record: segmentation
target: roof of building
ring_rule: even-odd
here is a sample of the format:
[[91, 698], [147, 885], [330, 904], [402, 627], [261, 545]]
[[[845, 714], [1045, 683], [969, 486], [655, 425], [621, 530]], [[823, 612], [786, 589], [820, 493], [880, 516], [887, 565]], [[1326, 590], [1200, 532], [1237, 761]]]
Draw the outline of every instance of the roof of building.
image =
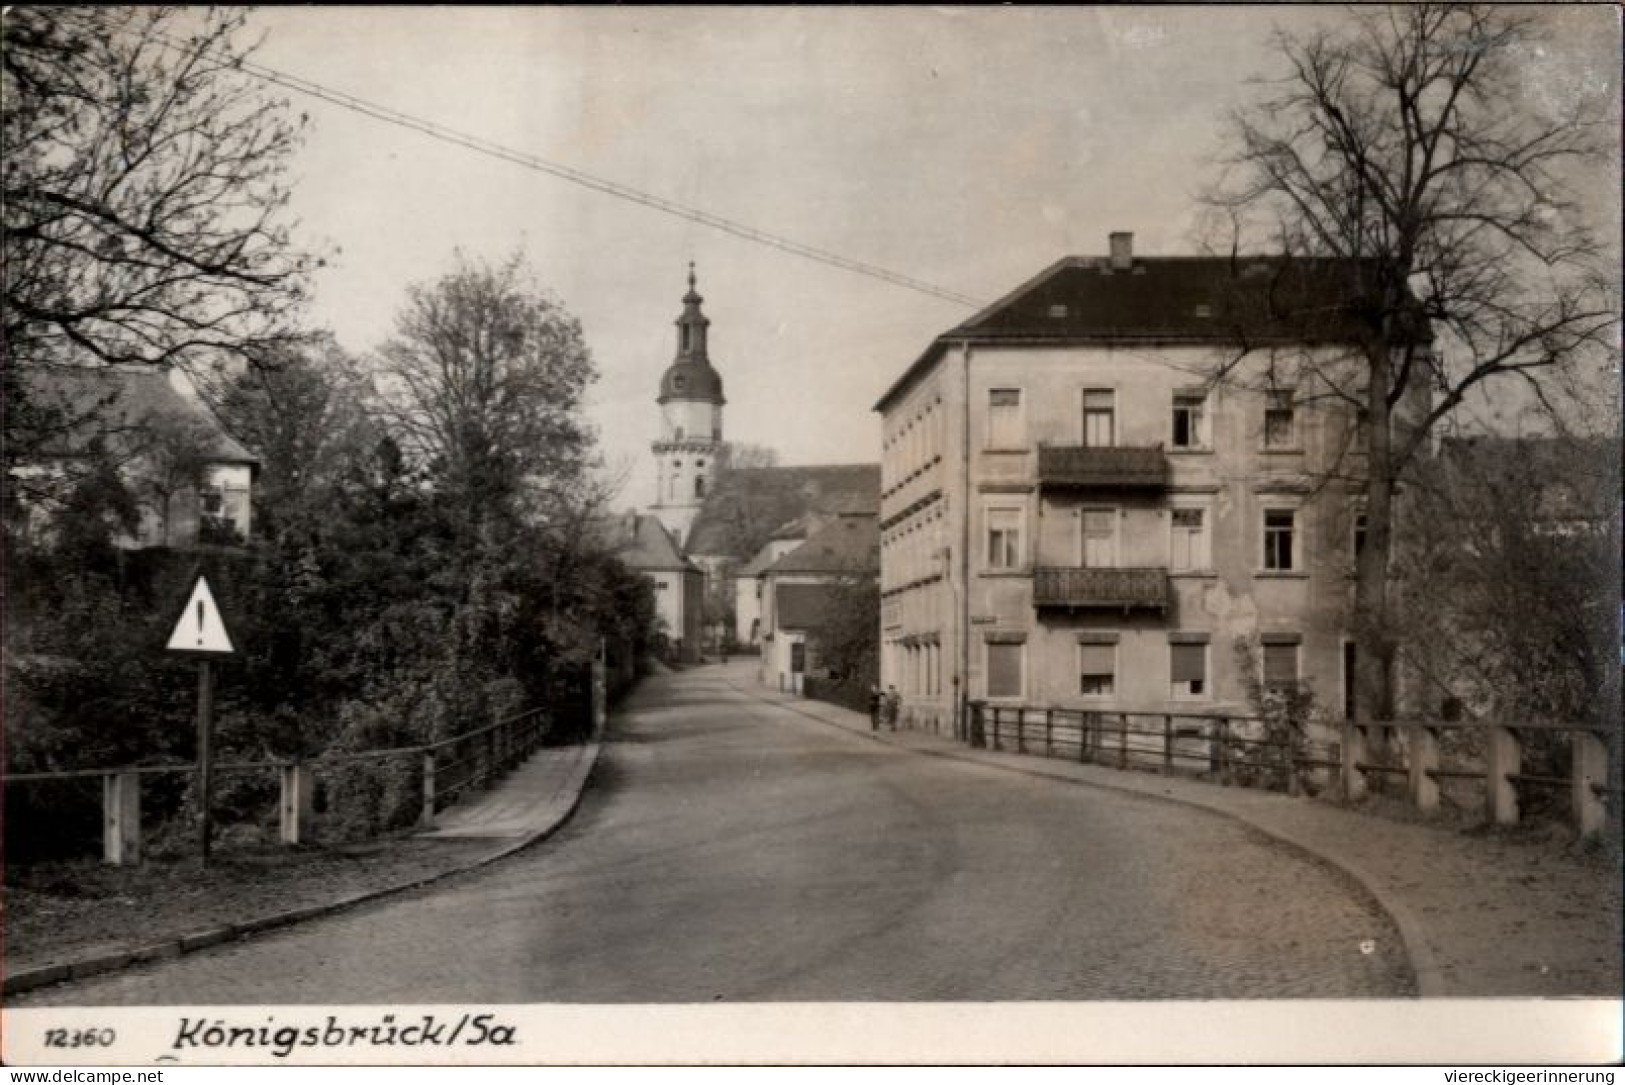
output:
[[602, 518], [595, 527], [603, 542], [626, 567], [641, 572], [700, 572], [698, 568], [683, 555], [671, 534], [655, 516], [633, 512], [627, 512], [618, 516]]
[[775, 621], [780, 629], [806, 630], [818, 627], [826, 621], [825, 609], [828, 596], [828, 586], [824, 584], [792, 584], [776, 584], [775, 591]]
[[690, 262], [687, 293], [683, 296], [684, 310], [676, 322], [679, 329], [678, 355], [662, 377], [658, 402], [663, 404], [669, 400], [693, 400], [708, 401], [720, 406], [725, 403], [722, 378], [710, 362], [707, 343], [710, 321], [702, 312], [703, 298], [697, 291], [694, 267]]
[[766, 574], [829, 574], [871, 572], [878, 568], [879, 560], [878, 516], [874, 513], [847, 513], [837, 515], [812, 533], [802, 545], [786, 553], [766, 568]]
[[686, 552], [693, 554], [718, 554], [746, 561], [783, 526], [808, 513], [879, 512], [880, 471], [879, 464], [841, 464], [731, 469], [722, 473], [707, 497], [688, 534]]
[[939, 336], [882, 397], [874, 409], [882, 410], [953, 342], [1052, 345], [1119, 342], [1187, 344], [1214, 343], [1246, 348], [1292, 343], [1305, 345], [1358, 342], [1366, 328], [1358, 298], [1370, 295], [1369, 263], [1347, 259], [1256, 256], [1137, 257], [1125, 252], [1124, 258], [1066, 256], [1002, 299]]
[[19, 370], [32, 406], [60, 414], [58, 436], [45, 450], [48, 455], [73, 456], [86, 454], [98, 441], [127, 453], [139, 451], [141, 444], [167, 429], [173, 431], [186, 427], [195, 433], [208, 462], [258, 465], [260, 459], [227, 432], [208, 407], [183, 395], [171, 384], [166, 371], [155, 367], [92, 367], [88, 366]]

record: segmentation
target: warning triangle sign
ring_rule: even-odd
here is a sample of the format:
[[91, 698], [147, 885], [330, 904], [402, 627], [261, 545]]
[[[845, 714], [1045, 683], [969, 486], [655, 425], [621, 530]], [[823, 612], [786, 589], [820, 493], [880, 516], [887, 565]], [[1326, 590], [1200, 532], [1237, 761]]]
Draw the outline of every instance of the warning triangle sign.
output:
[[220, 654], [231, 654], [234, 649], [222, 617], [205, 577], [200, 575], [166, 645], [169, 651]]

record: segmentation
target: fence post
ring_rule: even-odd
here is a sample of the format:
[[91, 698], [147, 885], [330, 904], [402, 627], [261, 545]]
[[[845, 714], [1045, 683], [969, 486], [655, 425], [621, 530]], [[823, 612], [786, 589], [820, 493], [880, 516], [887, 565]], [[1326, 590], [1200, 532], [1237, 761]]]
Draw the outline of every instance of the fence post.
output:
[[1219, 720], [1220, 746], [1219, 745], [1221, 782], [1225, 786], [1230, 786], [1233, 782], [1232, 762], [1230, 747], [1230, 720], [1228, 716], [1221, 716]]
[[1080, 763], [1087, 763], [1090, 745], [1089, 727], [1091, 720], [1089, 712], [1079, 711], [1077, 716], [1079, 749], [1078, 757]]
[[1488, 730], [1486, 752], [1486, 804], [1489, 817], [1495, 824], [1516, 824], [1519, 818], [1518, 794], [1514, 782], [1507, 777], [1519, 773], [1521, 762], [1521, 749], [1518, 737], [1512, 729], [1493, 725]]
[[1022, 754], [1026, 753], [1025, 738], [1025, 724], [1026, 712], [1025, 708], [1016, 708], [1016, 738], [1017, 752]]
[[1119, 769], [1126, 770], [1128, 766], [1128, 713], [1119, 713]]
[[1608, 778], [1608, 752], [1601, 735], [1593, 732], [1583, 731], [1573, 733], [1571, 740], [1571, 793], [1572, 813], [1576, 827], [1582, 835], [1593, 835], [1602, 831], [1606, 823], [1607, 811], [1597, 787], [1604, 785]]
[[1002, 709], [994, 705], [992, 713], [992, 748], [996, 751], [1002, 750], [1000, 730], [1001, 725]]
[[1171, 714], [1165, 714], [1163, 718], [1163, 770], [1165, 774], [1171, 775], [1173, 770], [1174, 751], [1173, 746], [1173, 718]]
[[1345, 722], [1341, 729], [1340, 751], [1342, 787], [1344, 798], [1350, 802], [1364, 798], [1367, 788], [1365, 772], [1357, 766], [1365, 760], [1365, 729], [1355, 722]]
[[1285, 776], [1286, 793], [1292, 797], [1297, 797], [1300, 793], [1299, 775], [1297, 769], [1296, 755], [1294, 741], [1295, 731], [1290, 721], [1286, 725], [1282, 741], [1283, 757]]
[[426, 828], [433, 827], [436, 810], [436, 755], [431, 749], [423, 753], [422, 778], [422, 806], [419, 822], [420, 826]]
[[1046, 758], [1053, 757], [1053, 708], [1045, 708], [1045, 754]]
[[607, 722], [607, 670], [605, 662], [601, 659], [594, 659], [592, 666], [593, 733], [595, 738], [601, 737]]
[[104, 821], [104, 862], [111, 865], [135, 865], [141, 863], [142, 849], [140, 818], [140, 777], [138, 773], [109, 773], [102, 776]]
[[1407, 726], [1406, 731], [1408, 754], [1408, 789], [1410, 802], [1420, 810], [1429, 811], [1436, 809], [1439, 803], [1439, 788], [1436, 780], [1430, 772], [1438, 767], [1439, 759], [1438, 735], [1434, 729], [1421, 724]]
[[280, 766], [280, 811], [279, 826], [281, 844], [296, 845], [310, 842], [311, 830], [313, 826], [313, 775], [309, 766], [297, 763]]

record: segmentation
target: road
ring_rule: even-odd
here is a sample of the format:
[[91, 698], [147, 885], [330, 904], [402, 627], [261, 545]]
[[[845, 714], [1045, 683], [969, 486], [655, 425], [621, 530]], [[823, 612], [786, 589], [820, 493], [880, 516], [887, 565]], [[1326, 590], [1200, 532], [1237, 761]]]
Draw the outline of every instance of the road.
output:
[[1397, 933], [1381, 913], [1336, 874], [1233, 823], [1188, 808], [891, 748], [752, 697], [709, 667], [647, 681], [612, 723], [603, 758], [580, 811], [558, 835], [493, 867], [336, 916], [193, 956], [22, 997], [13, 1005], [1007, 1000], [1396, 996], [1411, 993]]

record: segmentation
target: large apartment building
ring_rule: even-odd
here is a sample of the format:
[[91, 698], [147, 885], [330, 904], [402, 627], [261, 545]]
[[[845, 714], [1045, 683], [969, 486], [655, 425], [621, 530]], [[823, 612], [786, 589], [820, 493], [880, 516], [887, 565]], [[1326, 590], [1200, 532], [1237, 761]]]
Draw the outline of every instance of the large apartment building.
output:
[[964, 698], [1001, 704], [1169, 712], [1247, 711], [1247, 679], [1307, 685], [1326, 716], [1340, 715], [1349, 703], [1354, 554], [1361, 538], [1358, 403], [1361, 389], [1354, 268], [1346, 262], [1204, 257], [1136, 258], [1129, 234], [1113, 234], [1110, 256], [1065, 258], [999, 302], [937, 338], [878, 401], [883, 427], [881, 530], [882, 677], [902, 693], [904, 720], [939, 732], [954, 729]]

